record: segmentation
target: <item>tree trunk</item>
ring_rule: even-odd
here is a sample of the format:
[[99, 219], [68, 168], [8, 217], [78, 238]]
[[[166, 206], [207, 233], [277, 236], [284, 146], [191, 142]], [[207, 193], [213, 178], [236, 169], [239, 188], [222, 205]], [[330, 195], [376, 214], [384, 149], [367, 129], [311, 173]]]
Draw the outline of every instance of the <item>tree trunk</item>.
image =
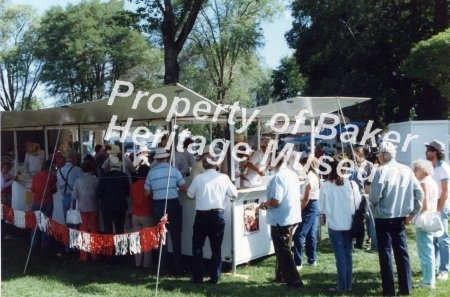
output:
[[178, 62], [178, 58], [179, 50], [176, 49], [174, 44], [165, 44], [164, 49], [164, 64], [165, 66], [164, 83], [166, 85], [178, 83], [179, 79], [180, 66]]

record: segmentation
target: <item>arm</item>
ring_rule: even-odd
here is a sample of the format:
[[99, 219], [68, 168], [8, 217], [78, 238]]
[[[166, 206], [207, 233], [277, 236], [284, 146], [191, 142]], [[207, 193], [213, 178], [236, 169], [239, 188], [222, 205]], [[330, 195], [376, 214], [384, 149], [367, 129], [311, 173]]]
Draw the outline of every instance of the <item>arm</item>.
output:
[[374, 207], [378, 205], [381, 198], [382, 190], [382, 184], [379, 182], [381, 173], [378, 169], [370, 186], [369, 202], [374, 206]]
[[259, 206], [260, 209], [265, 210], [269, 208], [277, 208], [280, 204], [279, 200], [272, 198], [271, 198], [267, 200], [269, 201], [263, 202], [261, 202]]
[[265, 174], [265, 172], [261, 170], [252, 163], [251, 162], [247, 162], [247, 167], [252, 170], [253, 170], [259, 174], [260, 176], [264, 176]]
[[447, 200], [448, 194], [448, 180], [441, 180], [441, 190], [442, 190], [438, 201], [437, 210], [439, 212], [441, 212], [445, 205]]
[[310, 193], [311, 189], [311, 185], [309, 183], [305, 188], [305, 192], [303, 198], [301, 202], [301, 209], [303, 210], [305, 208], [309, 201]]
[[[428, 210], [428, 203], [426, 198], [427, 196], [427, 192], [426, 188], [425, 183], [420, 183], [420, 186], [423, 193], [423, 202], [422, 207], [420, 211], [420, 212], [424, 212], [424, 211]], [[405, 219], [405, 223], [410, 224], [412, 221], [414, 216], [415, 215], [411, 214]]]
[[147, 196], [150, 200], [152, 197], [152, 192], [147, 190], [145, 190], [144, 194], [146, 198]]

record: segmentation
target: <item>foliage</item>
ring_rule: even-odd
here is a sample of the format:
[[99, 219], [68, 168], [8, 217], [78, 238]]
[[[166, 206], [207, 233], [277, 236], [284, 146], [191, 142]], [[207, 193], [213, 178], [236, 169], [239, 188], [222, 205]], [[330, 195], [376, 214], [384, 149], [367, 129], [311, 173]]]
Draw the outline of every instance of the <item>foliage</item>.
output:
[[443, 97], [450, 101], [450, 29], [431, 37], [430, 39], [421, 41], [411, 50], [411, 54], [403, 62], [402, 69], [407, 77], [425, 82], [439, 89]]
[[124, 11], [122, 1], [114, 0], [104, 3], [97, 0], [88, 2], [84, 1], [77, 5], [68, 5], [65, 10], [60, 7], [54, 7], [44, 14], [39, 32], [42, 36], [37, 53], [44, 64], [42, 79], [49, 87], [50, 92], [64, 101], [72, 103], [90, 101], [102, 98], [108, 94], [115, 80], [120, 78], [131, 69], [145, 62], [149, 48], [144, 36], [134, 29], [136, 21], [132, 16]]
[[[261, 22], [272, 17], [277, 11], [278, 5], [278, 1], [272, 0], [264, 0], [255, 2], [251, 0], [235, 0], [231, 1], [213, 0], [204, 5], [200, 12], [199, 17], [191, 35], [194, 49], [197, 55], [201, 55], [204, 63], [203, 67], [207, 72], [214, 88], [214, 96], [212, 97], [216, 103], [224, 103], [227, 99], [227, 95], [235, 81], [236, 69], [239, 66], [237, 61], [245, 61], [250, 59], [255, 52], [258, 46], [262, 45], [262, 33]], [[241, 67], [241, 73], [246, 70]]]
[[[443, 28], [448, 27], [448, 1], [413, 1], [409, 0], [389, 1], [365, 0], [350, 1], [340, 0], [310, 1], [298, 0], [292, 2], [293, 28], [287, 33], [287, 39], [290, 46], [295, 49], [295, 56], [300, 67], [300, 72], [309, 79], [305, 92], [312, 96], [336, 95], [341, 96], [362, 96], [374, 98], [366, 104], [353, 108], [351, 113], [360, 115], [359, 120], [373, 119], [373, 115], [377, 115], [376, 121], [383, 125], [393, 121], [407, 120], [410, 115], [410, 109], [415, 106], [418, 111], [426, 103], [420, 100], [420, 96], [425, 89], [415, 89], [411, 81], [400, 74], [399, 68], [402, 62], [409, 54], [411, 47], [420, 40], [427, 39]], [[427, 117], [437, 119], [446, 117], [446, 107], [440, 107], [427, 114]], [[428, 98], [433, 102], [439, 102], [439, 97], [427, 88]], [[421, 120], [425, 116], [420, 114]]]
[[179, 55], [194, 25], [195, 21], [202, 6], [205, 0], [177, 0], [173, 1], [167, 0], [163, 1], [159, 0], [128, 0], [133, 3], [145, 5], [139, 7], [136, 12], [139, 18], [143, 23], [142, 27], [144, 32], [151, 34], [158, 32], [164, 48], [164, 84], [171, 84], [179, 81], [180, 66], [178, 62]]
[[33, 53], [38, 37], [36, 30], [37, 19], [31, 7], [20, 5], [8, 5], [6, 1], [0, 0], [0, 107], [7, 111], [17, 110], [24, 110], [32, 108], [31, 101], [38, 85], [42, 68], [40, 63], [36, 58]]
[[277, 102], [288, 98], [297, 96], [301, 95], [306, 84], [306, 80], [299, 71], [299, 67], [296, 61], [294, 56], [282, 58], [281, 62], [279, 67], [273, 71], [272, 77], [272, 81], [274, 89], [272, 94]]

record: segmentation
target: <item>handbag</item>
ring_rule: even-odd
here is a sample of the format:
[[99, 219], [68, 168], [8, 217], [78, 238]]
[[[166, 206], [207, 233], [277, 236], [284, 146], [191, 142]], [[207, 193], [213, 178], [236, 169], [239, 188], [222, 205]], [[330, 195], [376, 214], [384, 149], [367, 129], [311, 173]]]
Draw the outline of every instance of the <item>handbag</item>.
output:
[[82, 223], [82, 220], [79, 208], [78, 207], [78, 200], [76, 200], [76, 202], [75, 209], [71, 209], [73, 208], [67, 210], [66, 219], [66, 223], [69, 224], [77, 225]]
[[442, 234], [440, 234], [444, 229], [444, 227], [440, 217], [439, 213], [435, 211], [430, 211], [426, 210], [428, 211], [421, 212], [413, 218], [413, 224], [419, 229], [426, 232], [434, 232], [436, 237], [442, 236]]

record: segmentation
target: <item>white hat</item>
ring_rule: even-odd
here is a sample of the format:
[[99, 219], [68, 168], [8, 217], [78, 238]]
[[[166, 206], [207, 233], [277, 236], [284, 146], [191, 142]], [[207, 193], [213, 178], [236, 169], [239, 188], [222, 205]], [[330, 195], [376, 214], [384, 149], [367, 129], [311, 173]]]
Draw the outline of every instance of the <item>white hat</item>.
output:
[[149, 151], [146, 145], [141, 145], [139, 151], [139, 153], [146, 152], [148, 152]]
[[155, 152], [154, 159], [161, 159], [169, 157], [170, 155], [165, 149], [165, 148], [160, 147], [162, 148], [156, 148]]
[[122, 163], [117, 156], [113, 155], [115, 156], [110, 156], [109, 161], [109, 165], [112, 167], [119, 167], [123, 164]]
[[392, 155], [394, 155], [396, 154], [397, 146], [392, 143], [388, 141], [382, 141], [379, 146], [379, 152], [382, 153], [388, 153]]

